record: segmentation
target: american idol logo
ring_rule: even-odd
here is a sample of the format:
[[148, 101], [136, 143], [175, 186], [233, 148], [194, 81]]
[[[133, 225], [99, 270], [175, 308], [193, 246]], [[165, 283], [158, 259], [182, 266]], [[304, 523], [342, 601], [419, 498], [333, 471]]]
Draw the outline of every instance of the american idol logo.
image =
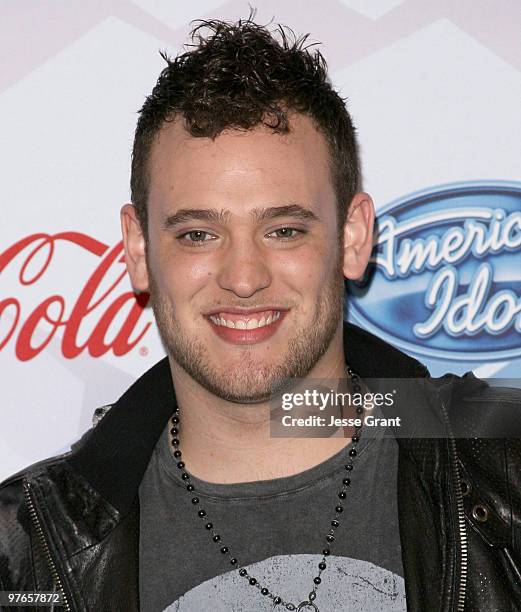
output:
[[448, 185], [423, 191], [391, 203], [380, 212], [377, 236], [366, 283], [349, 283], [347, 306], [349, 319], [388, 341], [409, 351], [432, 358], [474, 361], [491, 361], [521, 357], [521, 183], [499, 182], [473, 182]]

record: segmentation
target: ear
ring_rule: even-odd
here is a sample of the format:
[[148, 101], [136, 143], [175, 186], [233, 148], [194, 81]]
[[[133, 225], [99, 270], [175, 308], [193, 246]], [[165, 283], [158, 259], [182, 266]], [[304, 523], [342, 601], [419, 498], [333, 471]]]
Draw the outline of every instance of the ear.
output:
[[366, 192], [358, 192], [353, 198], [350, 204], [344, 226], [344, 250], [343, 269], [344, 277], [351, 280], [356, 280], [362, 277], [369, 261], [373, 246], [373, 229], [375, 217], [374, 205], [371, 197]]
[[146, 292], [149, 288], [148, 272], [146, 262], [145, 236], [142, 231], [140, 223], [137, 216], [135, 207], [131, 204], [125, 204], [122, 208], [120, 214], [126, 264], [133, 288], [138, 292]]

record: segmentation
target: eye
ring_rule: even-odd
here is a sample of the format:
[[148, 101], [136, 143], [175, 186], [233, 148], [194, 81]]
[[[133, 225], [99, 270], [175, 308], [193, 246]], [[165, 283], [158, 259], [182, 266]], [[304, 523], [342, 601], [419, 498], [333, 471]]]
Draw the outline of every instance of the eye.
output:
[[266, 235], [269, 236], [272, 234], [276, 234], [275, 238], [280, 238], [284, 240], [289, 240], [297, 238], [299, 234], [305, 233], [305, 231], [290, 227], [284, 227], [273, 231]]
[[199, 246], [199, 244], [215, 239], [210, 233], [202, 230], [191, 230], [193, 231], [186, 232], [177, 237], [179, 241], [190, 246]]

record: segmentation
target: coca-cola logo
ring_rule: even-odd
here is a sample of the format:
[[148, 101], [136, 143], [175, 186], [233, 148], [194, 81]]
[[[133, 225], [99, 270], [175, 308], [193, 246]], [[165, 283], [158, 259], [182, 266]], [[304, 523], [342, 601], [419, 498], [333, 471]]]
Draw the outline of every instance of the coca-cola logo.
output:
[[[53, 234], [35, 233], [19, 240], [0, 254], [0, 274], [13, 273], [20, 291], [10, 291], [13, 295], [0, 298], [0, 350], [13, 343], [16, 356], [19, 360], [26, 361], [33, 359], [46, 348], [53, 338], [61, 336], [61, 352], [65, 358], [72, 359], [85, 352], [94, 357], [99, 357], [111, 351], [117, 356], [125, 355], [139, 343], [152, 324], [140, 320], [149, 298], [148, 294], [136, 295], [121, 283], [126, 276], [122, 241], [111, 247], [83, 233], [70, 231]], [[79, 249], [93, 257], [94, 268], [73, 296], [66, 291], [67, 282], [45, 284], [60, 253], [71, 248]], [[23, 298], [23, 289], [38, 284], [46, 287], [49, 294], [35, 302], [31, 303]]]

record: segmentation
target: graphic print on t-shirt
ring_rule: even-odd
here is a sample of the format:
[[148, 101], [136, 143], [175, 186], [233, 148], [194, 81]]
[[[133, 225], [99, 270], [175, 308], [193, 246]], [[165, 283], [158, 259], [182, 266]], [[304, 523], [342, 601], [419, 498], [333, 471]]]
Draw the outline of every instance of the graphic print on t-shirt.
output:
[[[322, 582], [317, 588], [316, 604], [321, 612], [374, 612], [378, 611], [393, 612], [405, 612], [406, 604], [403, 579], [390, 571], [366, 561], [344, 557], [330, 556], [327, 560], [327, 568], [322, 574]], [[257, 612], [269, 612], [274, 610], [272, 599], [261, 594], [258, 587], [249, 585], [247, 578], [239, 576], [237, 569], [205, 581], [190, 590], [164, 609], [164, 612], [243, 612], [251, 609]], [[266, 586], [270, 591], [297, 606], [307, 599], [313, 585], [312, 578], [316, 575], [318, 563], [323, 559], [320, 555], [301, 554], [276, 556], [248, 566], [250, 575], [257, 577], [262, 586]]]

